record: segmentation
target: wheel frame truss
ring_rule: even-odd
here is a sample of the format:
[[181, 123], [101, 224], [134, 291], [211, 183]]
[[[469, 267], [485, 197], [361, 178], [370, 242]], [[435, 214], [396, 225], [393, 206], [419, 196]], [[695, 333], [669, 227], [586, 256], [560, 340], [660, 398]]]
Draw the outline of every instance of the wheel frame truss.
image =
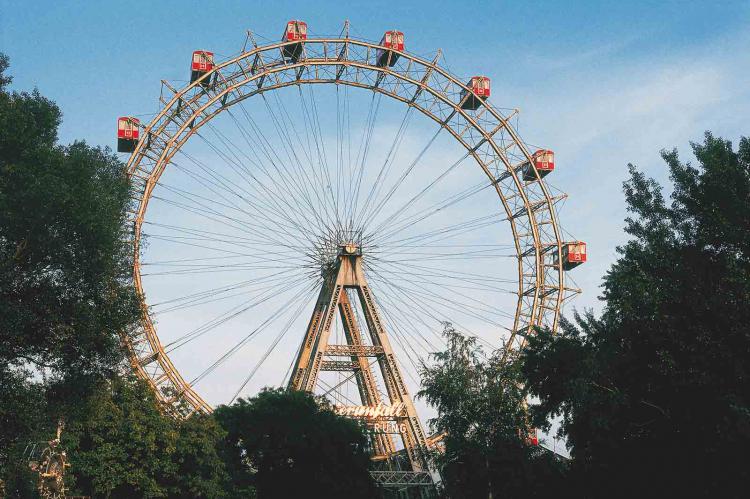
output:
[[[361, 254], [340, 253], [336, 265], [324, 281], [290, 377], [288, 387], [293, 390], [313, 392], [326, 360], [332, 324], [337, 314], [341, 317], [347, 344], [353, 350], [363, 348], [362, 333], [357, 323], [348, 291], [356, 294], [365, 318], [365, 328], [373, 346], [377, 346], [382, 351], [373, 362], [379, 367], [389, 403], [395, 407], [402, 407], [394, 418], [403, 423], [398, 431], [413, 471], [423, 471], [428, 469], [427, 446], [426, 436], [392, 349], [388, 335], [377, 310], [376, 304], [364, 272]], [[354, 372], [363, 408], [375, 409], [383, 404], [373, 376], [373, 370], [366, 356], [355, 352], [346, 370]], [[378, 433], [373, 440], [376, 455], [386, 458], [396, 451], [390, 435]]]
[[472, 93], [468, 85], [438, 65], [440, 53], [432, 61], [401, 51], [394, 67], [377, 65], [378, 44], [345, 36], [341, 38], [310, 38], [303, 42], [301, 56], [294, 61], [283, 56], [284, 47], [298, 42], [283, 42], [254, 47], [217, 65], [198, 80], [179, 90], [163, 80], [160, 98], [163, 108], [144, 129], [139, 143], [127, 162], [127, 173], [133, 184], [135, 193], [129, 216], [132, 224], [133, 268], [134, 285], [141, 300], [141, 326], [124, 336], [132, 368], [151, 386], [159, 400], [177, 417], [185, 417], [197, 411], [210, 413], [211, 407], [178, 372], [162, 346], [145, 300], [140, 267], [140, 246], [142, 226], [151, 194], [172, 157], [187, 140], [214, 117], [233, 105], [257, 94], [293, 85], [314, 84], [334, 84], [369, 89], [404, 103], [433, 120], [452, 135], [483, 170], [497, 192], [513, 234], [519, 279], [514, 325], [506, 344], [507, 350], [522, 348], [527, 334], [537, 327], [557, 329], [562, 303], [581, 290], [566, 287], [564, 271], [554, 258], [562, 252], [563, 241], [554, 204], [564, 196], [553, 197], [538, 172], [533, 180], [524, 180], [523, 169], [532, 162], [531, 154], [509, 122], [512, 114], [504, 115], [487, 101], [482, 101], [476, 110], [463, 109], [460, 104]]

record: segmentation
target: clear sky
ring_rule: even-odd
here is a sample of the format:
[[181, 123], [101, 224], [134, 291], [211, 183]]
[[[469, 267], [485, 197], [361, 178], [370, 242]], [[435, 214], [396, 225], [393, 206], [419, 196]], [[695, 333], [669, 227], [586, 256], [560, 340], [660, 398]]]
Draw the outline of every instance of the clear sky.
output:
[[347, 18], [355, 36], [377, 40], [387, 28], [406, 32], [408, 51], [427, 56], [442, 48], [448, 69], [459, 75], [485, 74], [493, 79], [492, 101], [497, 107], [521, 109], [519, 130], [525, 141], [555, 150], [557, 167], [550, 183], [571, 195], [559, 214], [565, 229], [588, 244], [589, 262], [570, 274], [585, 291], [575, 306], [601, 308], [598, 299], [600, 279], [615, 257], [615, 247], [624, 241], [623, 220], [626, 214], [621, 188], [630, 161], [661, 181], [667, 180], [658, 151], [678, 147], [683, 158], [690, 160], [689, 140], [700, 140], [706, 129], [734, 141], [747, 132], [747, 114], [750, 109], [750, 1], [625, 1], [355, 2], [129, 1], [124, 2], [16, 1], [0, 0], [0, 50], [10, 55], [14, 89], [38, 89], [59, 104], [65, 116], [60, 135], [63, 144], [84, 137], [89, 143], [114, 146], [114, 121], [117, 116], [155, 113], [162, 78], [183, 86], [192, 49], [212, 49], [220, 58], [241, 50], [247, 28], [268, 40], [278, 40], [287, 19], [307, 20], [312, 36], [338, 34]]

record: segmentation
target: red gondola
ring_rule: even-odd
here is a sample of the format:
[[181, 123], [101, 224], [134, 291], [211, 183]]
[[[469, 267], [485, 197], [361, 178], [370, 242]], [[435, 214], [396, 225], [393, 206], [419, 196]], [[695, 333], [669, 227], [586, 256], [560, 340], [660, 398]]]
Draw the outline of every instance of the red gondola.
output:
[[529, 432], [527, 441], [529, 445], [531, 445], [535, 446], [539, 445], [538, 430], [537, 428], [531, 428]]
[[[191, 83], [194, 82], [210, 71], [214, 69], [214, 55], [212, 52], [200, 50], [201, 51], [194, 51], [193, 53], [191, 65]], [[208, 86], [209, 82], [207, 78], [200, 83], [204, 86]]]
[[490, 95], [490, 79], [484, 76], [473, 76], [467, 85], [471, 90], [471, 92], [467, 92], [464, 88], [461, 93], [461, 106], [463, 109], [476, 110], [482, 101], [487, 99]]
[[292, 60], [292, 62], [297, 62], [302, 54], [302, 41], [307, 40], [307, 25], [304, 21], [292, 20], [287, 23], [286, 28], [282, 36], [282, 42], [298, 42], [283, 47], [282, 52], [284, 57]]
[[542, 178], [554, 170], [555, 165], [554, 158], [554, 152], [550, 150], [538, 150], [532, 155], [533, 169], [527, 166], [524, 171], [524, 180], [529, 181], [537, 180], [534, 171], [534, 168], [538, 173], [540, 178]]
[[587, 261], [586, 243], [578, 241], [575, 242], [568, 242], [563, 244], [562, 249], [562, 264], [563, 270], [570, 270]]
[[402, 52], [404, 49], [404, 34], [399, 31], [393, 30], [385, 32], [380, 42], [380, 48], [377, 49], [376, 54], [376, 64], [381, 67], [389, 66], [391, 67], [395, 65], [400, 55], [396, 51]]
[[137, 118], [131, 117], [118, 117], [117, 142], [117, 152], [132, 153], [135, 149], [139, 139], [139, 128], [140, 122]]

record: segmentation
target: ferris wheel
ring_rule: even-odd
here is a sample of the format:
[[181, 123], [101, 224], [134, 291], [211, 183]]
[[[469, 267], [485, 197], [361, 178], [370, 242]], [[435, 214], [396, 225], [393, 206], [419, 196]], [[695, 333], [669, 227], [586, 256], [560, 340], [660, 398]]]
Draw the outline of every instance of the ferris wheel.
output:
[[425, 470], [421, 449], [430, 444], [412, 396], [419, 389], [419, 369], [430, 353], [443, 349], [442, 327], [447, 322], [488, 349], [520, 349], [536, 326], [556, 329], [563, 304], [580, 290], [566, 283], [566, 272], [586, 260], [586, 244], [564, 235], [558, 221], [557, 204], [567, 196], [547, 182], [555, 169], [554, 152], [525, 145], [512, 124], [518, 113], [490, 104], [490, 77], [456, 77], [441, 65], [441, 52], [426, 58], [407, 52], [405, 33], [389, 29], [378, 43], [352, 36], [347, 23], [338, 37], [313, 36], [303, 21], [289, 21], [280, 40], [260, 44], [250, 32], [242, 52], [224, 57], [207, 50], [194, 51], [184, 86], [162, 82], [161, 109], [145, 126], [137, 115], [118, 118], [118, 151], [130, 153], [127, 170], [136, 192], [131, 214], [135, 288], [142, 300], [142, 325], [126, 338], [133, 367], [174, 415], [183, 416], [252, 394], [264, 386], [283, 386], [327, 395], [341, 414], [364, 419], [372, 428], [375, 460], [402, 453], [412, 470]]

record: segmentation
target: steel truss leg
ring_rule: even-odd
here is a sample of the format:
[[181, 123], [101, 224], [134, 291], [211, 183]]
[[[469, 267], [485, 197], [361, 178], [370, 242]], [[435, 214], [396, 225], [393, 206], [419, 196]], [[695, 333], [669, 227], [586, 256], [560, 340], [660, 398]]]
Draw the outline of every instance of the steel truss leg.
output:
[[[359, 367], [355, 374], [362, 404], [373, 407], [382, 403], [369, 362], [367, 357], [362, 355], [352, 355], [351, 360], [358, 363]], [[339, 304], [339, 311], [344, 328], [344, 332], [347, 344], [357, 346], [363, 345], [360, 331], [347, 293], [344, 288]], [[375, 439], [376, 452], [380, 455], [389, 455], [395, 452], [395, 445], [390, 434], [378, 434]]]
[[[355, 289], [361, 305], [372, 344], [381, 351], [376, 357], [384, 381], [390, 404], [403, 407], [403, 413], [398, 417], [406, 423], [397, 426], [413, 471], [428, 471], [426, 452], [426, 437], [397, 363], [388, 336], [377, 311], [373, 297], [364, 275], [360, 255], [340, 255], [334, 268], [324, 281], [289, 383], [289, 388], [313, 392], [326, 352], [332, 324], [338, 309], [341, 316], [348, 345], [355, 347], [363, 347], [361, 336], [346, 289]], [[351, 358], [363, 405], [375, 408], [380, 402], [380, 398], [365, 350], [352, 347]], [[390, 435], [381, 435], [376, 441], [376, 450], [393, 453], [394, 445]]]

